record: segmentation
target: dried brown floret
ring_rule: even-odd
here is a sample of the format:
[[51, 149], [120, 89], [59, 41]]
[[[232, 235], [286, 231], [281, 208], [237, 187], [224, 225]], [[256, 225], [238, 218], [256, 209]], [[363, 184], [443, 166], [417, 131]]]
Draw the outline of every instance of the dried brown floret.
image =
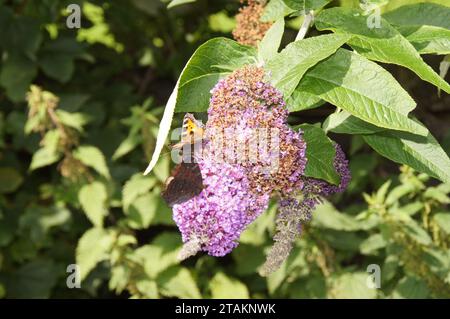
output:
[[236, 16], [236, 26], [232, 33], [235, 40], [242, 44], [256, 47], [258, 43], [264, 36], [267, 31], [271, 27], [272, 23], [268, 22], [262, 22], [260, 19], [263, 14], [265, 5], [262, 2], [254, 0], [248, 0], [247, 6], [240, 8], [239, 12]]

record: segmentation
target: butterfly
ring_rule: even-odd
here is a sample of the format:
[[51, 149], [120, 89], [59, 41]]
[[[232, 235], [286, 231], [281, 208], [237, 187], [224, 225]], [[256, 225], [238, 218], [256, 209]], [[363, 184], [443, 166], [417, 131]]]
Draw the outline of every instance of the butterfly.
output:
[[[201, 172], [198, 163], [194, 162], [188, 162], [184, 161], [185, 157], [183, 155], [183, 161], [175, 167], [170, 177], [166, 180], [165, 189], [162, 193], [162, 197], [170, 207], [177, 204], [180, 204], [200, 194], [204, 187]], [[204, 131], [204, 127], [201, 122], [197, 121], [192, 114], [188, 113], [184, 116], [183, 127], [180, 142], [171, 147], [174, 149], [181, 149], [187, 144], [191, 145], [203, 140]]]
[[201, 172], [198, 163], [188, 163], [182, 162], [176, 166], [171, 175], [166, 182], [166, 188], [162, 193], [162, 197], [171, 208], [174, 205], [183, 203], [200, 194], [204, 187]]

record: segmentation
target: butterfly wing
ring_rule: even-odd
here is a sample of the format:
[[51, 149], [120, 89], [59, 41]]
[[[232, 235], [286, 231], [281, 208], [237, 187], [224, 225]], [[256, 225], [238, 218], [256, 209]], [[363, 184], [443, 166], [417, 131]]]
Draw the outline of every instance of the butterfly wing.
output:
[[201, 172], [198, 163], [187, 163], [183, 162], [176, 166], [171, 176], [166, 183], [166, 188], [162, 194], [163, 198], [170, 207], [177, 204], [180, 204], [200, 194], [204, 187]]

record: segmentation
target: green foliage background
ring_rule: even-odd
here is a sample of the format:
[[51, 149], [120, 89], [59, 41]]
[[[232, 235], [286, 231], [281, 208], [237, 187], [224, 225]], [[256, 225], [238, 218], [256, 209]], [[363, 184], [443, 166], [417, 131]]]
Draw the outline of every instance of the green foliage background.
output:
[[[264, 261], [265, 252], [271, 245], [276, 207], [275, 203], [243, 234], [238, 248], [229, 256], [218, 258], [201, 255], [180, 263], [175, 259], [181, 244], [181, 238], [171, 218], [171, 211], [160, 198], [161, 189], [170, 171], [170, 156], [163, 156], [150, 177], [141, 176], [151, 155], [164, 105], [185, 63], [196, 49], [207, 40], [219, 36], [230, 37], [239, 3], [235, 1], [200, 1], [168, 10], [165, 3], [155, 0], [112, 1], [0, 0], [0, 298], [102, 298], [109, 297], [158, 298], [167, 297], [190, 298], [264, 298], [277, 297], [300, 298], [450, 298], [450, 185], [440, 183], [405, 166], [400, 167], [382, 158], [364, 144], [362, 137], [341, 136], [337, 138], [344, 146], [349, 157], [353, 179], [347, 192], [319, 206], [289, 259], [280, 270], [266, 278], [258, 276], [257, 269]], [[448, 95], [418, 79], [413, 73], [395, 66], [388, 66], [393, 75], [414, 98], [418, 105], [415, 115], [426, 123], [446, 151], [450, 151]], [[291, 114], [291, 125], [323, 121], [333, 110], [326, 107]], [[77, 2], [83, 9], [82, 28], [78, 30], [66, 28], [66, 5]], [[82, 280], [80, 289], [67, 289], [67, 266], [75, 263], [80, 266]], [[381, 289], [369, 289], [366, 284], [369, 264], [380, 265], [381, 273]], [[287, 20], [286, 44], [293, 40], [301, 22], [297, 17]], [[330, 30], [329, 19], [316, 21], [319, 30]], [[425, 59], [437, 71], [441, 59], [430, 56]], [[302, 83], [306, 91], [317, 94], [314, 84]], [[355, 1], [342, 1], [342, 6], [355, 6]], [[330, 131], [340, 133], [329, 120]], [[338, 54], [349, 55], [343, 48]]]

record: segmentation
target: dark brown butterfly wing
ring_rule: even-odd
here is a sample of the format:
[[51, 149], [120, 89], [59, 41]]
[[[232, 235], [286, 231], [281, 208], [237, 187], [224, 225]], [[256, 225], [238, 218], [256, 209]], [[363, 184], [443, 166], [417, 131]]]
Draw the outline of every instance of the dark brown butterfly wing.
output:
[[170, 207], [177, 204], [180, 204], [200, 194], [204, 187], [200, 169], [197, 163], [189, 163], [183, 162], [176, 166], [171, 176], [166, 183], [166, 188], [162, 194], [163, 198]]

